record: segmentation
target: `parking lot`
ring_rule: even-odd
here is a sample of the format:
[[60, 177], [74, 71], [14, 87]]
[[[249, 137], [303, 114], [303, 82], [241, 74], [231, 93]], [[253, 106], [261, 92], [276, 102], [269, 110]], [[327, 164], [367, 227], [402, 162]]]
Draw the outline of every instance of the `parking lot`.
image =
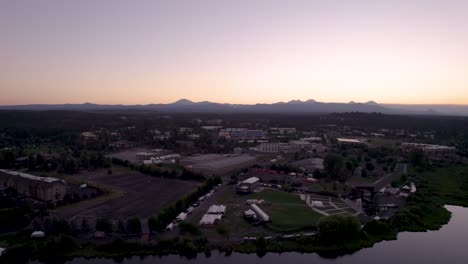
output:
[[199, 184], [199, 182], [164, 179], [148, 176], [122, 167], [113, 168], [113, 174], [108, 174], [107, 170], [103, 169], [90, 172], [85, 172], [74, 175], [73, 177], [84, 182], [91, 182], [103, 188], [112, 189], [113, 194], [107, 197], [103, 197], [64, 207], [57, 210], [58, 215], [67, 219], [82, 218], [82, 217], [94, 219], [100, 217], [106, 217], [112, 219], [124, 219], [132, 217], [146, 218], [156, 214], [163, 208], [175, 202], [184, 195], [195, 189]]

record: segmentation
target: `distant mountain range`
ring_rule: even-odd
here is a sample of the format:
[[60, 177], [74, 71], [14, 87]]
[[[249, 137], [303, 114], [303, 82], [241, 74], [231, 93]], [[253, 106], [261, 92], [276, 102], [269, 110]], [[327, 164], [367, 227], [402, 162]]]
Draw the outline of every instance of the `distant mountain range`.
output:
[[164, 112], [184, 112], [207, 113], [320, 113], [343, 112], [378, 112], [388, 114], [407, 114], [430, 115], [468, 115], [468, 105], [415, 105], [393, 104], [379, 104], [373, 101], [363, 103], [359, 103], [352, 101], [348, 103], [331, 103], [319, 102], [311, 99], [306, 101], [294, 100], [287, 102], [281, 102], [269, 104], [224, 104], [205, 101], [201, 102], [193, 102], [186, 99], [182, 99], [173, 103], [163, 104], [129, 105], [105, 105], [89, 103], [79, 104], [40, 104], [22, 105], [0, 106], [0, 110], [80, 110], [84, 111], [97, 110], [148, 110]]

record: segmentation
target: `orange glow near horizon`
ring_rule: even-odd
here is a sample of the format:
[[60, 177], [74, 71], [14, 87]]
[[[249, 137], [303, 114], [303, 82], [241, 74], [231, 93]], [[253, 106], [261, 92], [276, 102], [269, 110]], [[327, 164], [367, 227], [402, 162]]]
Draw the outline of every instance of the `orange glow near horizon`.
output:
[[286, 7], [283, 1], [222, 1], [202, 0], [195, 5], [185, 1], [152, 1], [138, 0], [139, 5], [131, 5], [128, 0], [85, 4], [78, 1], [65, 4], [52, 0], [45, 0], [40, 2], [0, 2], [0, 35], [8, 40], [0, 45], [0, 105], [81, 103], [88, 102], [103, 104], [135, 104], [170, 103], [185, 98], [196, 102], [203, 101], [242, 104], [270, 103], [312, 99], [322, 102], [364, 102], [372, 100], [381, 103], [406, 104], [453, 104], [468, 105], [468, 18], [466, 14], [468, 3], [453, 1], [414, 2], [410, 4], [402, 0], [386, 4], [363, 0], [345, 4], [340, 1], [293, 1]]

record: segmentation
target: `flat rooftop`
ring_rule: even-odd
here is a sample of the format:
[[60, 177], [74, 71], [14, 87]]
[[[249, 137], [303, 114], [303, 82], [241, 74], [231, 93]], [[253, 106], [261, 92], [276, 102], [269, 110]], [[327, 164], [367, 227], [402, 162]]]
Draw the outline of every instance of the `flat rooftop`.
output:
[[8, 170], [0, 169], [0, 172], [13, 176], [17, 176], [20, 177], [37, 181], [41, 181], [51, 183], [61, 181], [60, 179], [49, 177], [42, 177], [24, 173], [13, 171]]
[[357, 139], [343, 138], [337, 138], [338, 142], [343, 143], [363, 143], [363, 142]]

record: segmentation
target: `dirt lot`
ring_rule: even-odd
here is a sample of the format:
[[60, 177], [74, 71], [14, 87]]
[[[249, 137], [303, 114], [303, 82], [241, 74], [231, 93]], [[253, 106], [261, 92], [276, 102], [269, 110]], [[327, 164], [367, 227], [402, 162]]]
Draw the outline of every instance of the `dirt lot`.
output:
[[107, 155], [109, 157], [114, 157], [123, 160], [127, 160], [131, 162], [132, 163], [139, 164], [142, 162], [136, 156], [137, 153], [142, 152], [150, 152], [153, 150], [149, 148], [133, 148], [131, 149], [122, 151]]
[[181, 197], [195, 189], [199, 184], [198, 182], [163, 179], [148, 176], [122, 167], [113, 168], [113, 172], [111, 175], [107, 174], [107, 170], [99, 170], [91, 172], [87, 172], [74, 175], [73, 177], [81, 181], [88, 182], [92, 182], [104, 188], [113, 190], [112, 194], [107, 197], [100, 197], [94, 200], [85, 201], [77, 204], [57, 209], [58, 216], [70, 219], [85, 217], [89, 219], [94, 219], [100, 217], [105, 217], [113, 219], [124, 219], [135, 216], [143, 219], [156, 214], [163, 208], [176, 201]]

